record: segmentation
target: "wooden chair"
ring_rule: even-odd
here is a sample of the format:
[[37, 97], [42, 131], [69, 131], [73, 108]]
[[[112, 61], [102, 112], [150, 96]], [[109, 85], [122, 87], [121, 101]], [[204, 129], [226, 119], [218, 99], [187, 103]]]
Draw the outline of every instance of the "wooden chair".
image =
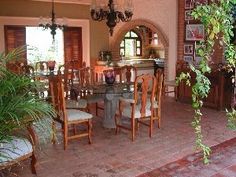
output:
[[79, 70], [79, 79], [81, 86], [86, 87], [93, 85], [96, 80], [95, 77], [94, 69], [90, 67], [84, 67], [80, 69]]
[[137, 77], [137, 71], [136, 67], [135, 67], [131, 65], [126, 65], [120, 68], [120, 82], [129, 83], [134, 82], [136, 77]]
[[[64, 140], [64, 149], [66, 149], [68, 145], [68, 140], [84, 137], [88, 137], [89, 143], [91, 144], [92, 121], [92, 115], [86, 112], [76, 109], [66, 109], [66, 104], [64, 94], [64, 88], [61, 77], [59, 76], [53, 76], [49, 78], [50, 85], [50, 89], [51, 93], [52, 103], [54, 107], [58, 114], [58, 116], [54, 118], [54, 120], [62, 124], [62, 128]], [[87, 131], [83, 133], [78, 134], [76, 128], [77, 125], [82, 125], [80, 124], [84, 125], [84, 123], [87, 127]], [[69, 130], [71, 128], [73, 128], [73, 135], [70, 135]], [[55, 122], [53, 122], [53, 130], [55, 130]], [[55, 144], [55, 137], [53, 137], [53, 141]]]
[[[81, 88], [82, 96], [81, 100], [80, 98], [79, 101], [80, 102], [84, 102], [83, 100], [86, 100], [87, 104], [87, 109], [89, 112], [89, 104], [90, 104], [96, 103], [96, 109], [98, 105], [98, 101], [99, 102], [103, 101], [103, 96], [99, 95], [89, 95], [88, 97], [88, 94], [92, 94], [87, 92], [92, 88], [92, 85], [96, 84], [98, 82], [94, 68], [89, 67], [85, 67], [80, 69], [79, 70], [79, 80]], [[96, 110], [96, 115], [98, 115], [98, 113], [97, 108]], [[84, 95], [84, 99], [83, 98]]]
[[[136, 128], [136, 122], [138, 127], [140, 123], [149, 127], [149, 135], [151, 138], [152, 134], [154, 115], [154, 105], [156, 89], [156, 78], [152, 75], [148, 74], [144, 74], [146, 75], [137, 76], [135, 80], [134, 87], [134, 95], [133, 99], [120, 99], [119, 104], [119, 115], [115, 115], [116, 129], [116, 133], [118, 133], [119, 129], [122, 128], [131, 131], [132, 139], [132, 141], [134, 141]], [[131, 122], [131, 123], [130, 127], [124, 126], [122, 123], [122, 118], [129, 118]], [[148, 95], [151, 90], [151, 96], [148, 96]], [[146, 122], [146, 120], [149, 120], [149, 123]], [[141, 94], [139, 89], [139, 88], [141, 89]]]
[[32, 127], [29, 126], [28, 128], [29, 134], [29, 140], [25, 138], [12, 137], [12, 139], [10, 142], [2, 143], [0, 150], [1, 157], [0, 158], [0, 170], [10, 167], [23, 161], [27, 159], [31, 158], [31, 170], [33, 174], [36, 174], [36, 162], [37, 162], [35, 154], [35, 147], [36, 137]]
[[30, 65], [22, 65], [20, 68], [20, 73], [24, 75], [33, 75], [34, 73], [34, 67]]
[[78, 70], [74, 69], [71, 65], [70, 63], [65, 63], [65, 64], [60, 66], [58, 70], [58, 76], [59, 74], [62, 79], [64, 84], [64, 89], [66, 93], [66, 98], [70, 98], [71, 97], [70, 92], [72, 85], [76, 83], [78, 84], [78, 80], [79, 78], [78, 74]]
[[49, 98], [48, 97], [49, 90], [48, 79], [47, 74], [44, 73], [47, 73], [49, 71], [48, 68], [48, 63], [45, 61], [38, 61], [40, 62], [36, 62], [35, 67], [35, 77], [34, 79], [39, 81], [42, 84], [40, 89], [39, 92], [40, 96], [45, 99]]
[[35, 66], [35, 70], [38, 72], [47, 72], [49, 68], [48, 67], [48, 62], [44, 61], [38, 61], [40, 62], [36, 62]]
[[[176, 83], [176, 80], [164, 80], [164, 93], [165, 95], [169, 93], [174, 93], [175, 100], [177, 101], [179, 96], [178, 93], [179, 95], [179, 90], [178, 90], [179, 88]], [[176, 64], [176, 72], [180, 69], [178, 68], [182, 68], [184, 64], [185, 66], [186, 64], [187, 63], [183, 60], [178, 60]], [[169, 88], [170, 87], [174, 90], [169, 90]]]
[[154, 115], [153, 120], [157, 120], [158, 124], [158, 128], [162, 127], [161, 126], [161, 106], [162, 100], [163, 86], [164, 74], [162, 69], [157, 69], [156, 74], [157, 87], [156, 88], [156, 95], [154, 105]]

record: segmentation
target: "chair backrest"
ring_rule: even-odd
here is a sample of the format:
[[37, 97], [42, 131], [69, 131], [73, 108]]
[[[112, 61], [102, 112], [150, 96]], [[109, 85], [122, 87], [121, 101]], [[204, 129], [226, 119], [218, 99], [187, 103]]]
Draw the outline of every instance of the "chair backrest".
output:
[[137, 71], [136, 67], [130, 65], [126, 65], [121, 67], [116, 67], [112, 69], [109, 69], [103, 71], [103, 73], [107, 73], [105, 72], [110, 71], [112, 70], [114, 73], [116, 80], [116, 81], [121, 82], [119, 83], [123, 82], [127, 83], [134, 82], [136, 77], [137, 77]]
[[35, 66], [35, 70], [38, 71], [43, 72], [48, 71], [49, 67], [48, 69], [48, 62], [44, 61], [39, 61], [41, 62], [36, 62]]
[[64, 85], [60, 76], [61, 75], [56, 76], [54, 75], [49, 77], [49, 86], [50, 92], [51, 102], [54, 108], [57, 112], [58, 116], [54, 119], [56, 119], [60, 122], [65, 122], [67, 121], [66, 118], [67, 117], [66, 112], [65, 95], [64, 89]]
[[70, 89], [74, 84], [79, 82], [79, 76], [78, 71], [79, 73], [78, 69], [73, 69], [70, 64], [66, 63], [66, 64], [60, 66], [58, 70], [58, 76], [60, 76], [64, 85], [64, 89], [66, 93], [66, 97], [70, 97], [71, 96], [70, 93]]
[[84, 87], [93, 85], [94, 84], [96, 80], [95, 81], [95, 76], [94, 69], [90, 67], [84, 67], [80, 69], [79, 70], [79, 81], [80, 85]]
[[161, 104], [162, 95], [163, 91], [164, 79], [164, 73], [162, 69], [157, 69], [156, 72], [156, 77], [155, 75], [157, 83], [156, 94], [156, 99], [158, 102], [158, 104]]
[[34, 67], [30, 65], [24, 65], [20, 67], [20, 73], [26, 75], [33, 75], [34, 73]]
[[102, 65], [98, 66], [94, 66], [94, 81], [97, 82], [104, 82], [105, 81], [104, 78], [105, 80], [104, 75], [104, 70], [112, 69], [106, 66], [100, 66]]
[[[145, 74], [136, 77], [134, 85], [134, 104], [136, 107], [139, 103], [139, 99], [140, 101], [140, 105], [141, 105], [140, 109], [141, 117], [145, 117], [146, 111], [148, 109], [152, 110], [154, 106], [155, 97], [156, 91], [156, 79], [153, 75], [149, 74]], [[150, 94], [151, 91], [151, 96]]]
[[126, 65], [120, 68], [120, 82], [126, 82], [131, 83], [129, 82], [134, 82], [136, 77], [137, 77], [137, 71], [136, 67], [130, 65]]

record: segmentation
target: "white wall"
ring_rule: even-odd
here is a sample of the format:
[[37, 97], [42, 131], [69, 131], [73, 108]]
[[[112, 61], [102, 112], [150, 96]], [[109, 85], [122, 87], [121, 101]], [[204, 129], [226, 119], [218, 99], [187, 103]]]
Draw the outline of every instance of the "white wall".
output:
[[[178, 0], [133, 0], [134, 4], [134, 14], [132, 19], [139, 19], [151, 21], [154, 25], [158, 25], [165, 34], [163, 35], [167, 36], [168, 41], [169, 45], [168, 57], [167, 61], [168, 69], [167, 79], [174, 79], [175, 77], [175, 65], [177, 58], [177, 30], [178, 10], [177, 12], [178, 6]], [[110, 37], [110, 43], [114, 38], [114, 37], [119, 30], [124, 24], [125, 23], [120, 22], [114, 29], [113, 37]]]
[[[34, 26], [38, 26], [39, 18], [23, 17], [6, 17], [0, 16], [0, 52], [6, 51], [5, 50], [4, 29], [4, 25], [21, 25]], [[89, 24], [89, 20], [75, 19], [67, 19], [67, 25], [70, 26], [78, 27], [82, 27], [82, 34], [83, 52], [83, 62], [84, 60], [89, 67], [90, 65], [90, 32], [89, 28], [90, 28]]]

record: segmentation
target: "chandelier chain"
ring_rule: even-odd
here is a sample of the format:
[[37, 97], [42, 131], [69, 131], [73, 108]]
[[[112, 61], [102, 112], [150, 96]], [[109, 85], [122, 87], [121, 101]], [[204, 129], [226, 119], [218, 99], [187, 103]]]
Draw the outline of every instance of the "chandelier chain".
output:
[[64, 30], [66, 26], [62, 24], [56, 23], [56, 18], [54, 6], [54, 0], [52, 0], [52, 4], [51, 19], [49, 24], [49, 22], [43, 23], [42, 21], [39, 25], [39, 26], [44, 28], [45, 29], [49, 29], [51, 30], [51, 34], [53, 38], [53, 42], [55, 40], [56, 30], [59, 29]]

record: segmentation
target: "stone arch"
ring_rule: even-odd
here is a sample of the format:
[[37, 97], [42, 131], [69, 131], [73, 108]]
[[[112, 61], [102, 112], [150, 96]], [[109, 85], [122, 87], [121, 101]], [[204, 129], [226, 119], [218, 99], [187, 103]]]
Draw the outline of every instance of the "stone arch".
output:
[[128, 31], [136, 27], [137, 26], [141, 25], [145, 26], [149, 28], [153, 31], [156, 32], [159, 38], [158, 39], [160, 40], [164, 47], [165, 55], [165, 74], [167, 77], [168, 79], [168, 65], [167, 67], [168, 59], [168, 52], [169, 44], [167, 36], [165, 34], [161, 28], [156, 24], [155, 24], [149, 20], [143, 19], [136, 19], [124, 24], [114, 35], [111, 39], [110, 37], [110, 48], [112, 52], [113, 58], [118, 59], [119, 59], [119, 47], [120, 43], [127, 31]]

